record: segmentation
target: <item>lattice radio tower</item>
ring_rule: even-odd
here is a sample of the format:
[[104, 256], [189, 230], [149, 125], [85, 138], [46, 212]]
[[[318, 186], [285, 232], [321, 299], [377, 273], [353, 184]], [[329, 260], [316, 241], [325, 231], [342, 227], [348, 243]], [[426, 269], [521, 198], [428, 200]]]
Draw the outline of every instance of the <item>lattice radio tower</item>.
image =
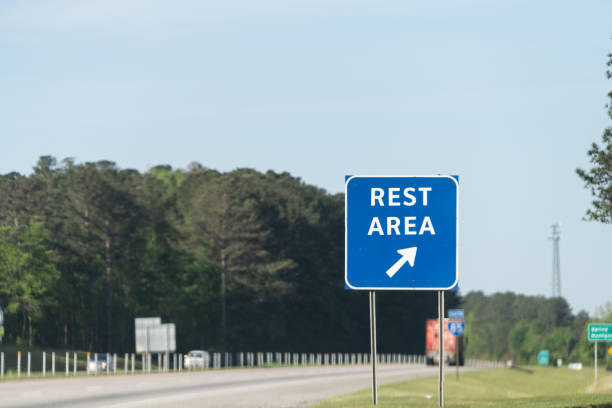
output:
[[552, 297], [561, 297], [561, 282], [560, 269], [559, 246], [559, 241], [561, 237], [560, 227], [560, 223], [556, 223], [551, 226], [552, 230], [552, 234], [550, 238], [553, 242], [553, 250], [552, 285]]

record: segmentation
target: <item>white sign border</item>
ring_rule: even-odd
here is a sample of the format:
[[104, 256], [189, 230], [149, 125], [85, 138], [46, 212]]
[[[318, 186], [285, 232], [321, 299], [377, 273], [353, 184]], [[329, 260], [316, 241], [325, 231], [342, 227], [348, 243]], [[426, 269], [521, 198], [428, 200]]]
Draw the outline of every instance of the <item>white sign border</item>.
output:
[[[444, 291], [453, 289], [458, 284], [459, 278], [459, 185], [457, 179], [450, 175], [436, 174], [438, 175], [350, 175], [345, 181], [345, 269], [345, 284], [352, 290], [373, 290], [371, 291], [382, 290], [437, 291]], [[433, 288], [425, 287], [412, 288], [408, 287], [353, 287], [348, 281], [348, 270], [347, 266], [348, 260], [348, 227], [347, 229], [348, 213], [347, 209], [348, 205], [348, 185], [353, 178], [449, 178], [455, 183], [456, 189], [456, 251], [455, 280], [453, 284], [448, 287], [443, 288], [431, 287]]]

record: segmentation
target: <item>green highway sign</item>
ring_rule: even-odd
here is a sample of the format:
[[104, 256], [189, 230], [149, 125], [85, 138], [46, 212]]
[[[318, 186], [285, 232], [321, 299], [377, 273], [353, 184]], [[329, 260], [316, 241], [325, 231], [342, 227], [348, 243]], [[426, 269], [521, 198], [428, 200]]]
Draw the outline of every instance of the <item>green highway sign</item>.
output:
[[612, 324], [608, 323], [601, 324], [589, 324], [588, 329], [588, 341], [612, 341]]

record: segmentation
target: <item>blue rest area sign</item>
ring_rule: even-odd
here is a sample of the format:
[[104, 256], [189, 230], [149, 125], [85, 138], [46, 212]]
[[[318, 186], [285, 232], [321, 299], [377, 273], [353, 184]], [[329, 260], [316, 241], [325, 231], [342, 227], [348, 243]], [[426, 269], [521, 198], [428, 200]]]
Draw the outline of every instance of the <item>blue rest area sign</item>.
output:
[[345, 186], [345, 283], [348, 289], [375, 290], [448, 290], [456, 286], [458, 281], [458, 261], [457, 257], [458, 235], [458, 180], [457, 176], [436, 175], [432, 176], [347, 176]]

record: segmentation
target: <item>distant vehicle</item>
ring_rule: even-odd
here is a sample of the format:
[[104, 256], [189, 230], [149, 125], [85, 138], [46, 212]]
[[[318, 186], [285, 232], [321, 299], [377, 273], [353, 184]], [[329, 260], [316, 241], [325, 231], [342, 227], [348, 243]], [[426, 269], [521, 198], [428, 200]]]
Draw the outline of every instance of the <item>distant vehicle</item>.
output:
[[[426, 357], [426, 364], [431, 365], [438, 364], [439, 358], [439, 323], [438, 319], [426, 319], [426, 347], [425, 351]], [[464, 358], [462, 336], [456, 337], [449, 332], [447, 323], [449, 319], [445, 319], [444, 324], [444, 361], [450, 365], [457, 365], [456, 356], [457, 347], [459, 347], [459, 365], [464, 365]]]
[[208, 352], [203, 350], [191, 350], [188, 354], [184, 356], [184, 369], [205, 368], [209, 368], [210, 356]]
[[87, 367], [88, 372], [105, 371], [108, 366], [110, 370], [110, 366], [113, 362], [112, 356], [109, 356], [109, 361], [107, 361], [107, 354], [98, 354], [98, 358], [96, 363], [95, 355], [91, 354], [89, 359]]

